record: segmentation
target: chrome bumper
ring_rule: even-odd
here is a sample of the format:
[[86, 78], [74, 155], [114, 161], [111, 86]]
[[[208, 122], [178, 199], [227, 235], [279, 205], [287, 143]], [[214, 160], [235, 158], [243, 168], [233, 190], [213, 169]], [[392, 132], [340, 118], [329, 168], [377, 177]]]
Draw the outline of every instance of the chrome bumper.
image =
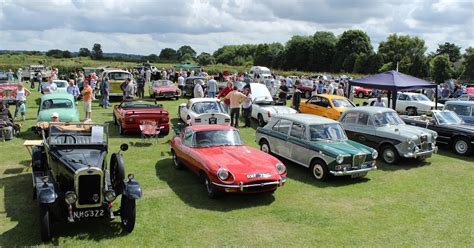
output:
[[436, 145], [432, 150], [424, 151], [420, 151], [407, 153], [403, 155], [403, 157], [408, 158], [415, 158], [415, 159], [419, 157], [426, 156], [430, 156], [434, 153], [437, 153], [438, 149], [438, 148]]
[[359, 169], [353, 170], [334, 171], [330, 171], [331, 174], [335, 176], [342, 176], [351, 175], [359, 173], [367, 173], [367, 172], [372, 170], [376, 170], [378, 168], [375, 166], [371, 166], [373, 167]]
[[243, 182], [240, 182], [240, 184], [224, 184], [213, 182], [211, 183], [217, 186], [222, 187], [228, 189], [238, 189], [241, 191], [242, 191], [246, 188], [257, 187], [261, 187], [265, 186], [272, 185], [282, 186], [286, 181], [286, 177], [280, 180], [276, 181], [262, 183], [248, 184], [244, 185]]

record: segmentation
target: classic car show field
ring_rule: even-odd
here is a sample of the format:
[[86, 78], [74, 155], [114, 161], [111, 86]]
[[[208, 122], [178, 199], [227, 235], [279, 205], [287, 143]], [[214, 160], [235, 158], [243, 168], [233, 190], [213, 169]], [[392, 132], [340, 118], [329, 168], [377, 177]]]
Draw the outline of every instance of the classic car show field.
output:
[[[403, 160], [397, 165], [385, 165], [379, 157], [376, 163], [378, 169], [370, 172], [363, 178], [334, 177], [325, 182], [316, 181], [307, 168], [281, 158], [287, 169], [287, 180], [285, 186], [280, 188], [273, 194], [229, 194], [217, 199], [208, 199], [203, 183], [189, 170], [177, 171], [174, 167], [168, 143], [174, 132], [151, 142], [143, 143], [139, 135], [119, 136], [118, 127], [112, 124], [113, 108], [101, 109], [95, 100], [92, 109], [92, 122], [109, 124], [109, 157], [123, 143], [129, 144], [129, 150], [123, 154], [127, 173], [133, 173], [143, 189], [143, 196], [136, 204], [136, 223], [133, 233], [122, 232], [119, 217], [112, 221], [105, 219], [88, 219], [72, 224], [57, 222], [53, 224], [54, 235], [51, 244], [75, 247], [90, 246], [119, 247], [146, 246], [181, 247], [185, 246], [210, 247], [234, 246], [245, 247], [307, 247], [311, 246], [326, 247], [356, 246], [371, 247], [398, 247], [402, 246], [431, 247], [469, 247], [474, 241], [474, 190], [472, 186], [474, 175], [474, 156], [457, 156], [448, 147], [438, 144], [439, 152], [425, 161]], [[33, 246], [42, 245], [39, 229], [38, 204], [32, 199], [31, 156], [23, 144], [25, 140], [40, 139], [30, 128], [35, 125], [40, 94], [35, 91], [28, 99], [27, 118], [20, 133], [14, 140], [0, 143], [0, 247]], [[186, 103], [186, 98], [158, 101], [170, 114], [171, 124], [176, 125], [179, 120], [177, 110], [180, 103]], [[240, 128], [240, 134], [245, 144], [255, 148], [260, 148], [255, 141], [256, 121], [252, 120], [252, 128]], [[79, 102], [77, 106], [83, 120], [83, 102]], [[362, 103], [363, 99], [356, 99], [355, 103]], [[113, 203], [119, 206], [120, 198]]]

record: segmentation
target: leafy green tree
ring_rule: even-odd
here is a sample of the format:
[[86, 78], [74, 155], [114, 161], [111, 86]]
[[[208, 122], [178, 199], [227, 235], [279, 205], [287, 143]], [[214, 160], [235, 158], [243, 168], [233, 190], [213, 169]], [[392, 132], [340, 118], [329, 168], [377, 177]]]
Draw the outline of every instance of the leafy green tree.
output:
[[442, 55], [438, 55], [431, 60], [430, 65], [431, 76], [434, 81], [439, 84], [443, 83], [447, 80], [450, 79], [453, 73], [453, 65], [451, 61], [449, 60], [449, 56], [446, 54], [440, 54]]
[[273, 43], [269, 44], [259, 44], [256, 49], [253, 57], [253, 61], [254, 65], [258, 65], [270, 67], [278, 67], [275, 65], [279, 64], [279, 54], [283, 52], [284, 50], [284, 46], [280, 43]]
[[[196, 56], [196, 52], [195, 51], [192, 47], [188, 45], [183, 45], [185, 46], [181, 46], [177, 51], [178, 60], [181, 61], [183, 61], [190, 58], [188, 57], [190, 57], [194, 60]], [[188, 56], [184, 57], [186, 56], [184, 55], [190, 55]]]
[[90, 57], [91, 55], [91, 51], [87, 48], [81, 48], [80, 47], [78, 56], [81, 57]]
[[312, 39], [310, 51], [310, 58], [309, 63], [310, 69], [314, 71], [327, 72], [331, 71], [331, 65], [334, 55], [335, 55], [337, 39], [335, 35], [331, 32], [326, 32], [320, 31], [322, 32], [317, 32], [311, 37]]
[[195, 63], [195, 59], [191, 54], [187, 53], [184, 54], [184, 55], [180, 57], [179, 62], [182, 63]]
[[285, 51], [285, 60], [284, 69], [308, 70], [310, 68], [310, 64], [308, 62], [310, 59], [311, 55], [310, 53], [312, 45], [311, 46], [312, 40], [309, 36], [294, 35], [286, 44]]
[[474, 48], [472, 47], [470, 47], [465, 50], [465, 54], [463, 55], [463, 59], [464, 73], [463, 77], [469, 80], [474, 80]]
[[62, 58], [63, 56], [63, 51], [62, 51], [58, 49], [53, 49], [51, 50], [50, 50], [46, 52], [46, 56], [51, 57], [58, 58]]
[[257, 45], [244, 44], [242, 45], [227, 45], [220, 48], [213, 53], [213, 55], [217, 63], [227, 64], [234, 65], [242, 65], [252, 61], [255, 53], [257, 49]]
[[164, 60], [173, 60], [173, 61], [178, 59], [178, 56], [177, 51], [171, 48], [165, 48], [163, 49], [162, 49], [159, 55], [159, 59]]
[[91, 58], [96, 60], [104, 58], [103, 57], [103, 52], [101, 46], [101, 44], [97, 43], [96, 42], [93, 46], [91, 54]]
[[460, 53], [461, 47], [457, 46], [453, 43], [446, 42], [443, 44], [439, 44], [436, 53], [438, 55], [443, 54], [447, 54], [449, 57], [450, 61], [454, 63], [454, 62], [458, 61], [461, 57], [461, 51]]
[[213, 56], [211, 54], [204, 52], [203, 52], [198, 56], [197, 57], [197, 62], [201, 65], [203, 66], [211, 64], [215, 64], [215, 60]]
[[343, 69], [345, 72], [349, 72], [349, 73], [353, 71], [354, 65], [359, 55], [355, 53], [352, 53], [344, 59], [343, 65]]
[[381, 54], [377, 53], [378, 54], [373, 54], [368, 56], [367, 67], [366, 73], [373, 74], [378, 73], [384, 64], [383, 56]]
[[361, 54], [357, 56], [353, 66], [353, 72], [355, 73], [359, 73], [364, 74], [368, 73], [369, 65], [369, 58], [370, 56], [366, 54]]
[[71, 52], [67, 51], [69, 50], [65, 50], [63, 51], [62, 52], [62, 57], [65, 58], [71, 58], [72, 56]]
[[[358, 54], [365, 54], [372, 55], [373, 51], [369, 36], [364, 32], [360, 30], [348, 30], [343, 33], [338, 40], [336, 44], [336, 51], [333, 59], [332, 66], [332, 70], [336, 72], [340, 71], [343, 67], [343, 64], [345, 64], [344, 68], [345, 70], [350, 69], [349, 73], [352, 71], [355, 60], [355, 56]], [[348, 56], [353, 56], [345, 63]]]

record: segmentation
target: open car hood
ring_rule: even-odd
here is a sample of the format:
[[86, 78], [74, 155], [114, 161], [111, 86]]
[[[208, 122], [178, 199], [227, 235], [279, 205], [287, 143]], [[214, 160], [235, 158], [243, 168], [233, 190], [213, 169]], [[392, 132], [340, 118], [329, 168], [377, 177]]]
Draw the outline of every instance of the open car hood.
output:
[[250, 85], [251, 89], [252, 101], [257, 102], [262, 101], [266, 101], [271, 102], [274, 100], [273, 99], [267, 87], [263, 84], [255, 83], [251, 83]]

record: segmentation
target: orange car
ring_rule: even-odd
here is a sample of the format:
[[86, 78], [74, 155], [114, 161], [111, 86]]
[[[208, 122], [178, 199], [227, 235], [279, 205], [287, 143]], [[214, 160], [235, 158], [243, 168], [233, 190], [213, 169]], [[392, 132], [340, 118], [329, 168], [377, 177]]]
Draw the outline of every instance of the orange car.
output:
[[319, 94], [313, 96], [305, 101], [301, 101], [300, 106], [300, 112], [305, 113], [317, 115], [336, 120], [339, 118], [340, 114], [349, 108], [356, 107], [351, 101], [346, 98], [342, 96], [325, 94]]

